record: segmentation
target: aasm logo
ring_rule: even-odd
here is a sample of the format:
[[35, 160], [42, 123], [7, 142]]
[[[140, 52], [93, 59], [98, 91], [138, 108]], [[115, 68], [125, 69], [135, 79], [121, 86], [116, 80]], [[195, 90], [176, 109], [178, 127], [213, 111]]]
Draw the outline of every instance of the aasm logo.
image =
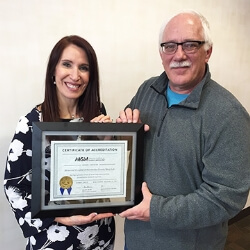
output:
[[75, 161], [87, 161], [88, 159], [88, 157], [77, 157], [76, 156]]

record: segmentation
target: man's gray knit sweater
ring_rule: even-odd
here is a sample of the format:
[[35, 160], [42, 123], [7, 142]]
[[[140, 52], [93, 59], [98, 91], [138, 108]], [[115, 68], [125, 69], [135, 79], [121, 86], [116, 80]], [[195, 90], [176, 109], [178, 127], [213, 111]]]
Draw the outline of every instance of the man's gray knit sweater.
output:
[[226, 239], [228, 220], [237, 214], [244, 207], [250, 186], [250, 119], [248, 113], [231, 93], [212, 80], [207, 65], [207, 71], [203, 80], [199, 83], [185, 100], [168, 108], [165, 92], [168, 84], [168, 79], [165, 72], [158, 77], [151, 78], [143, 83], [129, 105], [132, 109], [136, 108], [140, 110], [142, 122], [150, 126], [150, 131], [145, 133], [144, 170], [144, 179], [153, 195], [150, 206], [150, 222], [144, 222], [136, 220], [126, 220], [125, 225], [126, 243], [128, 250], [222, 250]]

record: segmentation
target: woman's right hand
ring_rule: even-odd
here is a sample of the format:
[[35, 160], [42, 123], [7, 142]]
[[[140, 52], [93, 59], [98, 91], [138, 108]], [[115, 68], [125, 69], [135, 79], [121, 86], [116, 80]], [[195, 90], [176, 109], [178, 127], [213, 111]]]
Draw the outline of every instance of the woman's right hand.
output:
[[87, 224], [97, 220], [114, 216], [114, 214], [110, 213], [102, 213], [98, 214], [96, 213], [92, 213], [86, 216], [80, 215], [76, 215], [68, 217], [56, 217], [55, 220], [57, 222], [63, 224], [67, 226], [73, 226]]
[[112, 120], [109, 115], [104, 115], [102, 114], [92, 119], [90, 122], [101, 123], [112, 123]]

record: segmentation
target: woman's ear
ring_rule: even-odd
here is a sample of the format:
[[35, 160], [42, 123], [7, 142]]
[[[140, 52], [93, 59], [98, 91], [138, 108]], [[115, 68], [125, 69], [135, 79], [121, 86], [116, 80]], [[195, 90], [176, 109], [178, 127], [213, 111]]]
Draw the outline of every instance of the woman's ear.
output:
[[56, 76], [52, 76], [52, 80], [54, 84], [56, 84], [55, 77]]

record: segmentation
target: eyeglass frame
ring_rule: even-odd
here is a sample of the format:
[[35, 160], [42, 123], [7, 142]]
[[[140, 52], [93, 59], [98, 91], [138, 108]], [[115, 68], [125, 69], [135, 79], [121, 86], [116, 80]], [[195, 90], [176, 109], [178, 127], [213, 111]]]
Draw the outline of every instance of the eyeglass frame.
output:
[[[176, 53], [177, 50], [179, 45], [181, 45], [182, 49], [185, 53], [190, 54], [195, 53], [202, 45], [206, 43], [206, 41], [203, 41], [193, 40], [191, 41], [187, 41], [179, 43], [175, 42], [164, 42], [160, 44], [161, 48], [163, 53], [170, 55]], [[183, 44], [187, 43], [191, 43], [189, 42], [195, 42], [199, 44], [199, 46], [196, 51], [194, 48], [194, 51], [188, 52], [190, 51], [185, 51], [185, 49], [183, 49]], [[172, 52], [168, 53], [164, 52], [163, 47], [167, 44], [173, 44], [177, 45], [175, 50]]]

